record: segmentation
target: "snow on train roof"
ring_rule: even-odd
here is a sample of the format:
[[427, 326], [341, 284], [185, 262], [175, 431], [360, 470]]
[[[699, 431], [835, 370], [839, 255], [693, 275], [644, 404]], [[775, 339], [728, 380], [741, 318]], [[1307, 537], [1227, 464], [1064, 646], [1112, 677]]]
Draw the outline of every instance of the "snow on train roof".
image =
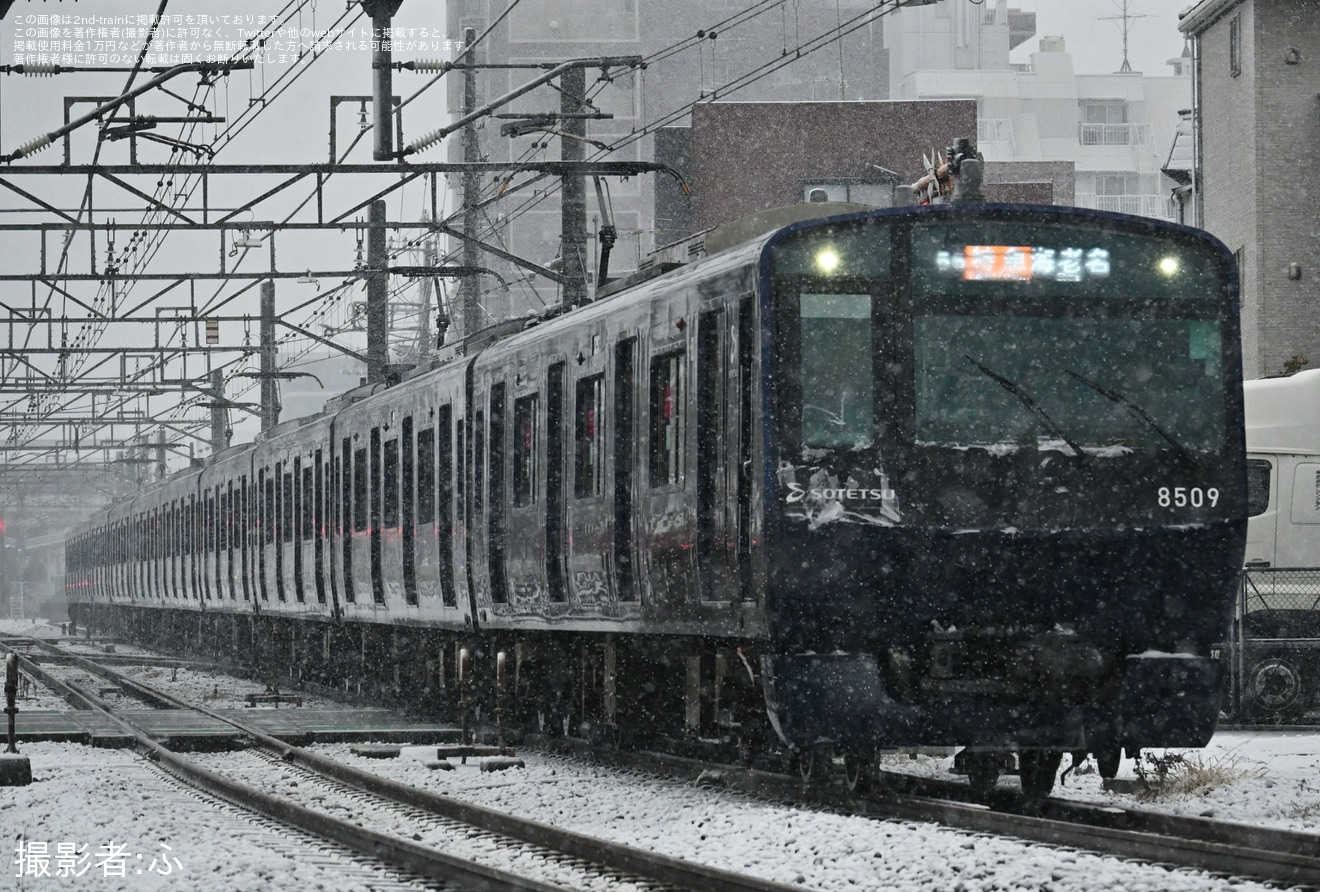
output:
[[1259, 379], [1243, 382], [1247, 451], [1301, 454], [1306, 453], [1320, 453], [1320, 368], [1297, 373], [1288, 377]]

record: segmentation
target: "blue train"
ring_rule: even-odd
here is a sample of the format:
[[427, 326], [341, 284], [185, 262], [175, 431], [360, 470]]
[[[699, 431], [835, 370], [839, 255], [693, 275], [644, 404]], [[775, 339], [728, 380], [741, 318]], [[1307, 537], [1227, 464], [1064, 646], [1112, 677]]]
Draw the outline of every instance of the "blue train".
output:
[[1227, 633], [1242, 561], [1247, 515], [1235, 261], [1221, 243], [1196, 230], [1141, 218], [1061, 207], [974, 204], [875, 210], [805, 206], [800, 218], [727, 246], [716, 230], [609, 287], [585, 307], [476, 334], [450, 357], [393, 385], [352, 392], [319, 416], [288, 422], [97, 514], [68, 541], [68, 592], [74, 619], [173, 646], [236, 656], [275, 671], [417, 703], [500, 702], [540, 727], [563, 733], [731, 742], [742, 752], [785, 754], [807, 773], [842, 754], [850, 782], [864, 777], [878, 750], [931, 745], [964, 746], [960, 762], [977, 788], [991, 787], [1012, 757], [1029, 792], [1048, 793], [1063, 752], [1092, 752], [1111, 774], [1124, 748], [1204, 745], [1218, 720], [1221, 669], [1210, 648]]

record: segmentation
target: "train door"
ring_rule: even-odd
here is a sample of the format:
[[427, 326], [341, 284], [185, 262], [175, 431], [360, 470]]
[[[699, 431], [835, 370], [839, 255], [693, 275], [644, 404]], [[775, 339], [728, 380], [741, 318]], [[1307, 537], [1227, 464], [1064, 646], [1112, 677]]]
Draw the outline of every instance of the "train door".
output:
[[574, 385], [573, 432], [572, 454], [573, 468], [572, 500], [568, 514], [568, 569], [572, 586], [572, 597], [583, 610], [609, 603], [611, 554], [615, 545], [607, 532], [611, 527], [609, 516], [611, 505], [605, 498], [606, 405], [605, 400], [605, 374], [595, 373], [577, 380]]
[[731, 473], [727, 454], [731, 439], [726, 422], [727, 395], [729, 379], [726, 321], [723, 309], [700, 313], [697, 336], [697, 550], [700, 592], [702, 601], [728, 601], [734, 597], [738, 581], [736, 551], [732, 544], [736, 541], [735, 518], [728, 509], [736, 490], [736, 475]]
[[[361, 564], [367, 571], [361, 582], [371, 591], [373, 603], [384, 604], [384, 588], [381, 563], [382, 486], [381, 435], [379, 426], [370, 429], [369, 446], [365, 456], [361, 486], [354, 496], [361, 495], [366, 516], [366, 527], [363, 539], [366, 548], [365, 561]], [[355, 485], [357, 485], [357, 476], [355, 467]]]
[[203, 600], [202, 577], [204, 570], [208, 544], [206, 528], [206, 508], [204, 496], [191, 495], [187, 498], [189, 507], [186, 518], [188, 533], [186, 545], [188, 574], [186, 578], [190, 589], [190, 596], [199, 602]]
[[[439, 565], [439, 583], [442, 602], [446, 607], [457, 607], [457, 578], [455, 572], [455, 556], [466, 540], [462, 530], [458, 529], [463, 515], [460, 497], [463, 482], [462, 443], [462, 419], [458, 421], [458, 453], [460, 460], [456, 466], [453, 409], [446, 404], [436, 414], [436, 430], [435, 473], [437, 486], [436, 501], [436, 534]], [[463, 562], [467, 563], [464, 550]]]
[[544, 517], [541, 511], [541, 486], [543, 477], [541, 443], [543, 436], [541, 417], [542, 395], [535, 391], [514, 394], [512, 409], [508, 515], [505, 525], [505, 570], [514, 596], [521, 599], [542, 598], [541, 581], [544, 577], [545, 530]]
[[417, 534], [413, 545], [415, 562], [414, 583], [417, 600], [441, 596], [439, 577], [439, 549], [440, 533], [436, 508], [436, 430], [429, 426], [415, 432], [416, 513], [415, 518]]
[[545, 543], [546, 547], [546, 570], [549, 601], [554, 602], [565, 602], [567, 589], [565, 577], [564, 532], [565, 482], [567, 478], [565, 439], [565, 393], [566, 369], [563, 360], [550, 364], [547, 382]]
[[314, 454], [311, 480], [308, 484], [312, 494], [312, 525], [311, 534], [313, 538], [312, 572], [317, 603], [324, 605], [327, 601], [327, 582], [326, 577], [327, 545], [329, 533], [327, 521], [327, 467], [322, 449], [317, 449]]
[[491, 385], [489, 402], [489, 420], [487, 466], [487, 530], [488, 534], [487, 553], [491, 600], [496, 603], [506, 603], [508, 599], [505, 546], [507, 537], [505, 466], [507, 453], [505, 441], [505, 415], [506, 385], [502, 382]]
[[342, 548], [343, 526], [341, 498], [342, 488], [340, 480], [341, 462], [337, 455], [337, 444], [332, 433], [329, 442], [328, 459], [325, 464], [324, 476], [325, 490], [324, 502], [325, 506], [324, 536], [326, 540], [326, 572], [332, 615], [337, 619], [340, 615], [340, 594], [342, 583], [341, 569], [342, 563], [341, 552]]
[[735, 466], [737, 486], [736, 502], [737, 556], [740, 595], [743, 601], [755, 600], [757, 589], [752, 557], [754, 540], [759, 537], [758, 513], [753, 505], [757, 488], [756, 424], [757, 412], [754, 398], [759, 380], [756, 363], [757, 333], [754, 296], [748, 295], [740, 299], [738, 307], [737, 342], [735, 349], [737, 357], [737, 422], [732, 427], [738, 431]]
[[285, 571], [285, 578], [294, 601], [305, 602], [304, 582], [305, 578], [303, 563], [306, 552], [303, 541], [306, 532], [307, 494], [303, 484], [303, 467], [301, 457], [294, 457], [292, 473], [286, 472], [286, 501], [285, 512], [289, 521], [286, 528], [290, 543], [285, 547], [286, 554], [290, 559]]
[[261, 505], [262, 542], [261, 549], [262, 564], [258, 587], [262, 600], [268, 600], [273, 592], [279, 600], [284, 596], [276, 581], [279, 577], [280, 518], [278, 500], [281, 465], [277, 461], [272, 468], [264, 469], [264, 488]]
[[272, 522], [274, 535], [269, 549], [273, 566], [271, 581], [279, 601], [284, 602], [287, 597], [286, 575], [291, 568], [287, 553], [292, 541], [290, 531], [292, 494], [291, 475], [285, 462], [276, 462], [270, 483], [273, 488], [272, 493], [270, 518]]
[[221, 529], [222, 566], [221, 575], [222, 581], [220, 591], [222, 597], [232, 601], [236, 599], [234, 570], [235, 558], [235, 535], [238, 528], [235, 515], [235, 494], [233, 480], [228, 480], [224, 492], [220, 519]]
[[296, 565], [296, 578], [295, 583], [298, 601], [305, 602], [309, 591], [320, 578], [319, 559], [322, 553], [318, 519], [321, 492], [317, 484], [319, 465], [317, 458], [313, 458], [300, 467], [298, 475], [298, 495], [296, 510], [299, 516], [298, 540], [300, 551]]
[[619, 601], [636, 600], [634, 510], [634, 477], [636, 430], [636, 338], [628, 338], [616, 343], [614, 368], [613, 457], [614, 462], [613, 487], [613, 521], [614, 537], [613, 548], [615, 593]]
[[387, 603], [396, 603], [403, 593], [404, 561], [401, 530], [401, 511], [400, 439], [396, 437], [383, 440], [381, 456], [381, 492], [380, 575], [383, 599]]
[[177, 600], [181, 599], [180, 573], [179, 569], [181, 558], [181, 537], [180, 533], [181, 519], [181, 512], [179, 500], [173, 500], [168, 511], [167, 537], [168, 543], [168, 575], [169, 587], [172, 597]]
[[416, 443], [415, 443], [413, 416], [403, 418], [400, 445], [400, 473], [399, 478], [401, 551], [404, 599], [407, 604], [414, 606], [418, 605], [417, 556], [416, 540], [417, 504]]
[[253, 520], [252, 515], [251, 488], [248, 475], [241, 475], [238, 489], [239, 503], [237, 514], [238, 524], [237, 537], [240, 553], [240, 572], [244, 601], [252, 600], [251, 584], [251, 541]]
[[217, 596], [219, 581], [219, 563], [220, 555], [217, 537], [217, 488], [208, 487], [204, 492], [202, 529], [203, 537], [201, 578], [203, 597], [207, 600], [214, 600]]
[[345, 437], [342, 441], [338, 478], [339, 482], [337, 503], [338, 507], [338, 528], [341, 534], [340, 545], [343, 562], [336, 567], [344, 592], [345, 603], [354, 603], [356, 597], [353, 569], [353, 533], [354, 523], [353, 474], [355, 459], [350, 438]]

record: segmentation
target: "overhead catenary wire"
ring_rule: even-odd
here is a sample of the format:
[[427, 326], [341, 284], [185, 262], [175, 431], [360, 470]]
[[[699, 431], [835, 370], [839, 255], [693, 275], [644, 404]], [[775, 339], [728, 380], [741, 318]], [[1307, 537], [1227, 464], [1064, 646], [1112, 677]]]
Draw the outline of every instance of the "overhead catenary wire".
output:
[[[631, 144], [689, 114], [697, 105], [727, 96], [758, 82], [784, 67], [831, 44], [856, 31], [868, 26], [875, 18], [890, 14], [902, 5], [901, 0], [882, 0], [848, 19], [836, 22], [835, 26], [781, 53], [780, 57], [771, 59], [716, 88], [707, 95], [699, 97], [663, 114], [610, 144], [609, 149], [598, 152], [591, 160], [596, 160], [607, 153]], [[771, 0], [753, 6], [723, 20], [717, 27], [727, 30], [731, 23], [741, 23], [783, 4], [786, 0]], [[666, 59], [709, 38], [703, 36], [686, 38], [643, 58], [647, 60]], [[532, 197], [508, 212], [507, 217], [512, 220], [531, 210], [557, 192], [557, 183], [551, 183], [543, 193]], [[717, 28], [697, 32], [705, 36]]]

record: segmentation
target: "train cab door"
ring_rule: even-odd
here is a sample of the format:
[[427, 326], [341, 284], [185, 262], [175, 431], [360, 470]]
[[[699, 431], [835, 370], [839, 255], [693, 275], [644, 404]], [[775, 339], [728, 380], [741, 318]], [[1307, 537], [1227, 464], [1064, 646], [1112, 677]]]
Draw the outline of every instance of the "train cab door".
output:
[[704, 311], [699, 315], [697, 335], [697, 463], [697, 557], [701, 602], [726, 602], [739, 600], [738, 461], [737, 375], [731, 352], [735, 345], [730, 330], [727, 310], [722, 308]]

